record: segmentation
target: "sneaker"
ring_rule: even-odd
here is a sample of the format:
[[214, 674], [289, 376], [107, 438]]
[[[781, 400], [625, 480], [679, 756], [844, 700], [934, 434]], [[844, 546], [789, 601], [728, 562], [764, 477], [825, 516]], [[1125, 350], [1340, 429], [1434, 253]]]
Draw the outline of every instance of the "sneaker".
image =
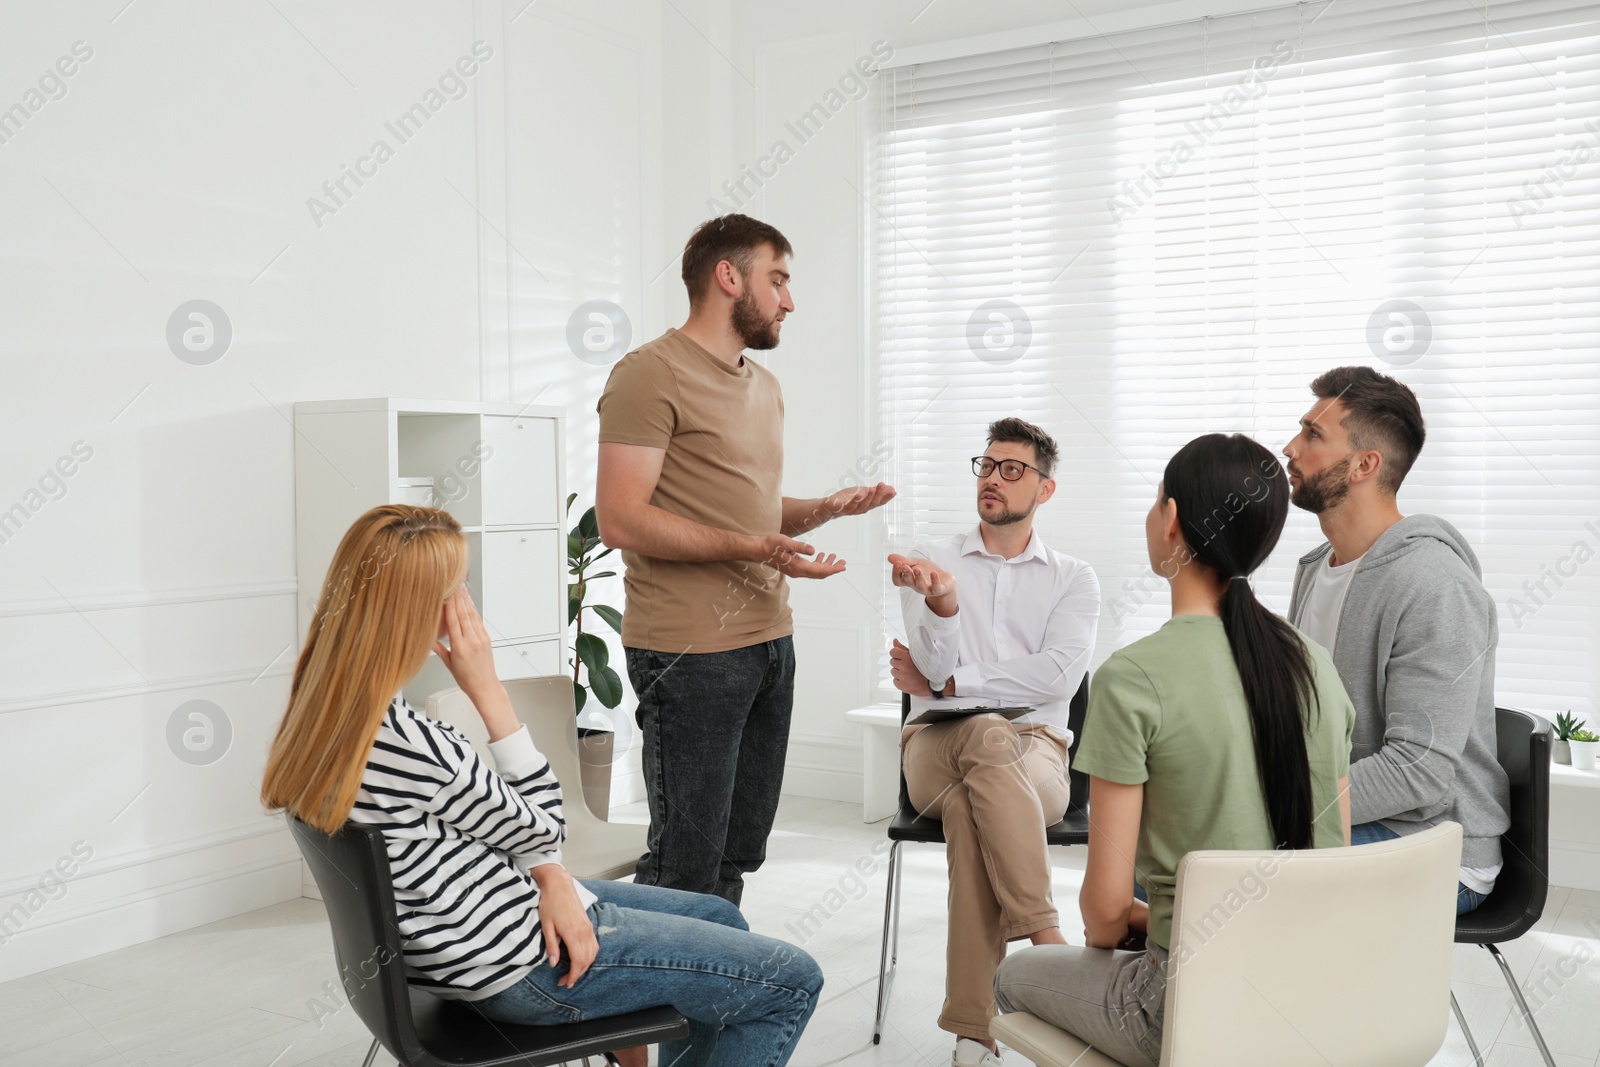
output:
[[987, 1047], [980, 1042], [965, 1038], [958, 1038], [952, 1060], [953, 1067], [1003, 1067], [1003, 1062], [1000, 1056], [990, 1052]]

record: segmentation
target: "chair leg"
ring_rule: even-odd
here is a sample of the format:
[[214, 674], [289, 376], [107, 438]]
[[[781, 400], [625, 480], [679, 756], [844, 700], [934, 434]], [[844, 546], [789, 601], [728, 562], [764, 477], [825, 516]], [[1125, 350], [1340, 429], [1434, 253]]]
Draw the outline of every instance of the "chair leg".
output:
[[380, 1048], [380, 1044], [378, 1040], [374, 1039], [363, 1062], [362, 1067], [371, 1067]]
[[872, 1043], [879, 1045], [897, 958], [898, 923], [899, 913], [899, 855], [901, 842], [895, 841], [891, 846], [887, 879], [884, 925], [881, 945], [877, 1003]]
[[1492, 955], [1498, 964], [1512, 992], [1527, 1026], [1533, 1037], [1547, 1067], [1557, 1067], [1529, 1008], [1518, 983], [1508, 965], [1495, 945], [1486, 943], [1482, 946]]
[[1471, 1052], [1475, 1067], [1484, 1067], [1484, 1059], [1472, 1035], [1466, 1019], [1452, 990], [1451, 997], [1451, 1006], [1460, 1027]]
[[903, 863], [896, 866], [895, 875], [894, 900], [894, 910], [891, 946], [891, 970], [896, 966], [898, 955], [898, 937], [900, 928], [901, 912], [903, 901]]

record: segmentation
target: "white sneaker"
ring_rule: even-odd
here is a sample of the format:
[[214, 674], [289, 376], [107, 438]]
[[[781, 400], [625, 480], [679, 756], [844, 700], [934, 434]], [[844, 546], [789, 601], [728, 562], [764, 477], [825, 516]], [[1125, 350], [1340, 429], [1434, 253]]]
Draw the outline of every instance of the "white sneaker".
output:
[[1003, 1062], [1000, 1056], [990, 1052], [987, 1047], [980, 1042], [965, 1038], [958, 1038], [952, 1060], [953, 1067], [1003, 1067]]

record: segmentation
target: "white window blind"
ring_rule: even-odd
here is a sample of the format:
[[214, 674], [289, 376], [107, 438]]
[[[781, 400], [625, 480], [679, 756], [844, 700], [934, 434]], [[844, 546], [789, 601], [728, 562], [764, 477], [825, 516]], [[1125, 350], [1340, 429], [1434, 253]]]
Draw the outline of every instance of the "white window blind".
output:
[[[1427, 445], [1399, 495], [1402, 512], [1439, 514], [1460, 528], [1478, 554], [1501, 614], [1498, 685], [1501, 702], [1550, 714], [1571, 708], [1597, 721], [1595, 674], [1600, 651], [1600, 5], [1545, 1], [1337, 0], [886, 70], [871, 161], [874, 364], [897, 498], [884, 517], [896, 551], [977, 523], [968, 457], [982, 452], [987, 422], [1014, 414], [1043, 425], [1062, 445], [1057, 497], [1038, 513], [1042, 537], [1097, 568], [1105, 598], [1095, 664], [1168, 618], [1167, 586], [1147, 568], [1142, 524], [1167, 459], [1190, 438], [1206, 432], [1247, 432], [1276, 452], [1294, 434], [1318, 372], [1360, 362], [1397, 376], [1417, 391], [1428, 425]], [[1268, 604], [1285, 611], [1295, 559], [1322, 540], [1314, 517], [1294, 509], [1282, 543], [1255, 583]], [[898, 621], [898, 599], [884, 576], [884, 617]]]

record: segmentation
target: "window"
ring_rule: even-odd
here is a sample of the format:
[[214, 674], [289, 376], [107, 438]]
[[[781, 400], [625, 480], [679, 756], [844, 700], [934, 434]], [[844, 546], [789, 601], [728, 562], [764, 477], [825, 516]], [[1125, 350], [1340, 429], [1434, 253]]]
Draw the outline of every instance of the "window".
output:
[[[1037, 518], [1043, 538], [1096, 567], [1105, 597], [1096, 660], [1157, 628], [1168, 615], [1167, 587], [1146, 565], [1142, 522], [1168, 458], [1192, 436], [1215, 431], [1248, 433], [1276, 451], [1293, 435], [1315, 375], [1336, 364], [1369, 363], [1413, 387], [1428, 419], [1428, 443], [1400, 493], [1401, 511], [1436, 513], [1459, 527], [1478, 555], [1501, 614], [1497, 682], [1502, 702], [1550, 713], [1571, 708], [1596, 718], [1595, 663], [1600, 647], [1600, 8], [1551, 0], [1474, 4], [1338, 0], [887, 70], [872, 153], [874, 366], [897, 499], [884, 517], [893, 550], [972, 528], [977, 518], [968, 458], [982, 449], [987, 422], [1012, 413], [1045, 426], [1063, 447], [1058, 493]], [[1295, 558], [1322, 541], [1314, 516], [1294, 509], [1280, 547], [1256, 577], [1264, 601], [1286, 611]], [[898, 598], [884, 577], [885, 617], [898, 620]]]

